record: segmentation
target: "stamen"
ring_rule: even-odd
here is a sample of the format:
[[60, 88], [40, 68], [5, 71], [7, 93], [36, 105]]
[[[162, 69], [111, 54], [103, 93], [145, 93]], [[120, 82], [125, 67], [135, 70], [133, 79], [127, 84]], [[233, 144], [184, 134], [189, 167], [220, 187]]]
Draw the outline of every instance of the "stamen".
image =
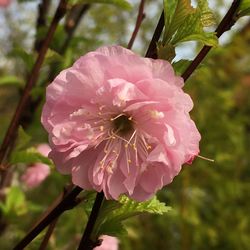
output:
[[135, 129], [134, 131], [128, 142], [129, 145], [131, 141], [135, 135], [137, 131]]
[[199, 155], [196, 156], [204, 160], [212, 162], [216, 162], [214, 161], [216, 160], [209, 158]]
[[113, 139], [118, 138], [126, 142], [127, 144], [128, 142], [128, 141], [122, 137], [121, 137], [114, 132], [113, 133], [113, 129], [111, 132], [114, 137], [115, 138]]
[[130, 170], [129, 163], [130, 165], [129, 161], [131, 161], [129, 156], [129, 152], [125, 144], [125, 151], [127, 162], [126, 160], [127, 164], [127, 169], [129, 175], [130, 172]]
[[124, 114], [122, 113], [120, 114], [115, 117], [110, 119], [112, 121], [113, 121], [122, 116], [124, 116]]

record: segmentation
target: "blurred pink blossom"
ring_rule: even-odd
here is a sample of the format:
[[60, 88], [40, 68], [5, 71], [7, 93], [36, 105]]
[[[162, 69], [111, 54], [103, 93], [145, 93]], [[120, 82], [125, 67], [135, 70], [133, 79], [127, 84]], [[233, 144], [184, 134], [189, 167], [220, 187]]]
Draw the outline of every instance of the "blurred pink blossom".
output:
[[102, 240], [102, 244], [99, 246], [94, 248], [94, 250], [118, 250], [119, 240], [115, 237], [110, 236], [106, 235], [104, 235], [99, 238], [100, 239]]
[[183, 79], [175, 75], [171, 64], [163, 60], [155, 60], [138, 56], [131, 51], [119, 46], [108, 46], [89, 53], [77, 60], [73, 66], [61, 72], [51, 84], [47, 87], [46, 102], [43, 109], [42, 122], [49, 135], [52, 150], [49, 156], [54, 162], [60, 172], [66, 174], [72, 174], [73, 183], [87, 190], [96, 189], [99, 193], [102, 189], [107, 199], [118, 199], [122, 193], [136, 200], [142, 201], [150, 198], [165, 185], [169, 184], [180, 171], [183, 163], [190, 163], [199, 152], [200, 135], [194, 123], [188, 114], [194, 105], [189, 95], [183, 92]]
[[11, 0], [0, 0], [0, 7], [6, 7], [10, 4]]
[[[32, 188], [39, 186], [47, 177], [50, 173], [50, 168], [48, 165], [40, 163], [34, 163], [34, 164], [28, 167], [25, 172], [21, 177], [21, 180], [25, 183], [27, 187]], [[51, 150], [48, 144], [41, 144], [39, 145], [38, 145], [37, 149], [42, 155], [47, 156]]]

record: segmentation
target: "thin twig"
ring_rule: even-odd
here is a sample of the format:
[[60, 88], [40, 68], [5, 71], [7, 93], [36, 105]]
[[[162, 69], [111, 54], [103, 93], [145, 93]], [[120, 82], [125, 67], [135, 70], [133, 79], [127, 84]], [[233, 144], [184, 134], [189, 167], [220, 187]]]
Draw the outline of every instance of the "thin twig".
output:
[[41, 231], [56, 219], [60, 215], [65, 211], [73, 208], [80, 203], [79, 202], [79, 201], [75, 199], [82, 190], [83, 189], [77, 186], [76, 186], [67, 194], [65, 196], [62, 201], [58, 204], [56, 206], [49, 214], [45, 217], [27, 234], [13, 249], [14, 250], [20, 250], [25, 248]]
[[0, 164], [2, 164], [9, 146], [15, 139], [18, 126], [20, 124], [20, 120], [24, 111], [32, 89], [38, 79], [39, 73], [47, 51], [50, 43], [51, 42], [56, 29], [59, 22], [66, 12], [67, 0], [61, 0], [59, 4], [54, 17], [51, 24], [36, 61], [26, 85], [22, 96], [19, 102], [14, 115], [9, 126], [0, 149]]
[[145, 17], [144, 10], [144, 8], [145, 0], [141, 0], [138, 11], [137, 19], [136, 22], [135, 27], [130, 40], [127, 47], [129, 49], [133, 48], [132, 47], [134, 42], [137, 35], [142, 22]]
[[52, 0], [41, 0], [41, 2], [42, 3], [38, 4], [38, 14], [36, 26], [36, 37], [34, 45], [34, 48], [38, 53], [40, 49], [41, 48], [44, 37], [41, 37], [39, 33], [42, 28], [46, 27], [46, 17], [48, 13], [49, 8], [51, 1]]
[[95, 242], [92, 242], [91, 237], [92, 232], [94, 228], [102, 203], [104, 199], [104, 195], [103, 192], [99, 192], [101, 193], [97, 193], [95, 201], [90, 215], [88, 221], [83, 235], [79, 245], [78, 250], [92, 250], [95, 245], [96, 247]]
[[39, 248], [39, 250], [44, 250], [46, 249], [49, 242], [49, 240], [53, 232], [59, 217], [57, 217], [48, 227], [48, 229], [42, 242]]
[[67, 35], [67, 36], [59, 52], [60, 54], [64, 54], [73, 36], [75, 31], [80, 23], [80, 22], [82, 18], [86, 13], [89, 9], [91, 5], [89, 4], [82, 4], [81, 6], [77, 5], [74, 7], [72, 9], [69, 14], [69, 16], [67, 20], [66, 21], [65, 28]]
[[[59, 218], [59, 215], [55, 220], [51, 222], [51, 223], [48, 227], [48, 229], [41, 244], [39, 248], [39, 250], [44, 250], [46, 249], [49, 242], [49, 240], [53, 232], [57, 222]], [[50, 208], [46, 211], [49, 211], [49, 212], [54, 208], [63, 200], [66, 195], [72, 191], [73, 187], [72, 183], [71, 185], [66, 185], [63, 190], [63, 191], [60, 195], [55, 201], [52, 205], [52, 209]], [[50, 213], [46, 212], [42, 219]]]
[[[231, 28], [234, 24], [236, 20], [235, 17], [237, 10], [240, 4], [241, 0], [234, 0], [230, 8], [220, 23], [218, 27], [215, 32], [216, 32], [216, 36], [219, 38], [223, 33], [231, 29]], [[185, 82], [188, 78], [189, 78], [196, 68], [197, 68], [208, 53], [212, 47], [210, 46], [204, 46], [196, 57], [188, 67], [182, 75], [182, 76]]]
[[145, 57], [156, 59], [157, 57], [156, 45], [158, 41], [160, 38], [162, 31], [164, 27], [164, 10], [161, 14], [161, 15], [156, 28], [153, 35], [152, 39], [150, 43], [147, 51]]

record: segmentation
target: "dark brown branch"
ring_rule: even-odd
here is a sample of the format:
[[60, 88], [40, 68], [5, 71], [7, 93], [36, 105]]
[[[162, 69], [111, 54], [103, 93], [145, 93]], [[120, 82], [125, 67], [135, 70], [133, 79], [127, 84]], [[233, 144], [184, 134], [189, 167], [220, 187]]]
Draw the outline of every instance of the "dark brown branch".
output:
[[90, 8], [90, 4], [82, 4], [81, 6], [77, 5], [73, 7], [68, 16], [65, 25], [65, 30], [67, 34], [67, 36], [59, 52], [60, 54], [64, 54], [64, 53], [69, 45], [70, 42], [73, 36], [75, 31], [80, 23], [80, 22], [82, 18]]
[[49, 29], [38, 56], [34, 66], [29, 77], [22, 96], [19, 102], [13, 117], [7, 131], [0, 149], [0, 165], [2, 164], [10, 144], [15, 140], [17, 129], [20, 123], [20, 120], [24, 111], [32, 89], [38, 79], [39, 73], [47, 51], [50, 43], [52, 39], [60, 19], [65, 15], [67, 2], [66, 0], [61, 0], [57, 9], [54, 17], [52, 21]]
[[[236, 20], [236, 16], [237, 10], [240, 4], [241, 0], [234, 0], [230, 8], [222, 20], [215, 32], [218, 38], [225, 32], [231, 29], [231, 27], [235, 24]], [[197, 56], [196, 57], [188, 67], [182, 75], [182, 76], [185, 82], [188, 78], [189, 78], [196, 68], [197, 68], [208, 53], [212, 47], [210, 46], [204, 46]]]
[[41, 0], [41, 2], [38, 6], [38, 14], [36, 26], [36, 37], [34, 45], [34, 48], [38, 53], [42, 45], [43, 41], [44, 38], [41, 38], [39, 32], [40, 34], [40, 30], [44, 27], [46, 27], [46, 17], [48, 13], [49, 8], [51, 1], [52, 0]]
[[46, 215], [27, 235], [12, 249], [15, 250], [20, 250], [25, 248], [41, 231], [56, 219], [60, 215], [65, 211], [74, 208], [77, 204], [78, 206], [79, 202], [76, 198], [78, 195], [82, 190], [83, 189], [77, 186], [76, 186], [67, 194], [65, 196], [59, 204], [58, 204], [53, 208], [51, 212]]
[[42, 242], [39, 248], [39, 250], [44, 250], [46, 249], [49, 242], [49, 240], [53, 232], [55, 227], [58, 220], [58, 216], [48, 227], [48, 229]]
[[93, 242], [91, 239], [91, 235], [95, 225], [102, 203], [104, 199], [104, 195], [102, 191], [101, 193], [97, 193], [95, 201], [90, 215], [88, 221], [82, 238], [79, 245], [78, 250], [91, 250], [96, 246], [96, 242]]
[[[49, 240], [53, 232], [57, 222], [59, 218], [59, 215], [58, 217], [54, 219], [48, 227], [48, 229], [41, 244], [39, 248], [39, 250], [44, 250], [46, 249], [49, 242]], [[72, 185], [69, 185], [65, 186], [63, 191], [60, 195], [53, 203], [51, 207], [53, 208], [49, 208], [43, 217], [42, 220], [50, 213], [52, 209], [56, 207], [65, 197], [66, 195], [72, 191], [73, 186]]]
[[127, 47], [129, 49], [131, 49], [134, 43], [135, 39], [137, 35], [142, 22], [145, 17], [144, 10], [145, 0], [141, 0], [139, 7], [138, 14], [136, 22], [135, 27], [130, 40]]
[[156, 28], [153, 35], [152, 39], [149, 45], [149, 47], [146, 53], [145, 57], [147, 57], [155, 59], [157, 58], [157, 54], [156, 45], [158, 41], [160, 38], [162, 31], [164, 27], [164, 10], [161, 14], [161, 15]]

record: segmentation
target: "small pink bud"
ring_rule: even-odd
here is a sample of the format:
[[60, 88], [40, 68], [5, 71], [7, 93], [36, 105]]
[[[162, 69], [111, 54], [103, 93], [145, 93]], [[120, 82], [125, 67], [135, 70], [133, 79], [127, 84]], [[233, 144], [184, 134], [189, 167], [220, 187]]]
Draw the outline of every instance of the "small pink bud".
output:
[[99, 239], [103, 241], [102, 242], [100, 246], [94, 248], [94, 250], [118, 250], [119, 246], [118, 248], [119, 240], [115, 237], [114, 237], [106, 235], [102, 235]]
[[[40, 185], [47, 177], [50, 173], [50, 168], [48, 165], [40, 163], [34, 163], [34, 164], [28, 167], [25, 172], [21, 177], [21, 180], [25, 183], [27, 187], [32, 188], [34, 188]], [[49, 148], [48, 144], [40, 144], [39, 146], [38, 144], [37, 150], [43, 155], [47, 157], [49, 152], [51, 151], [50, 146]]]

